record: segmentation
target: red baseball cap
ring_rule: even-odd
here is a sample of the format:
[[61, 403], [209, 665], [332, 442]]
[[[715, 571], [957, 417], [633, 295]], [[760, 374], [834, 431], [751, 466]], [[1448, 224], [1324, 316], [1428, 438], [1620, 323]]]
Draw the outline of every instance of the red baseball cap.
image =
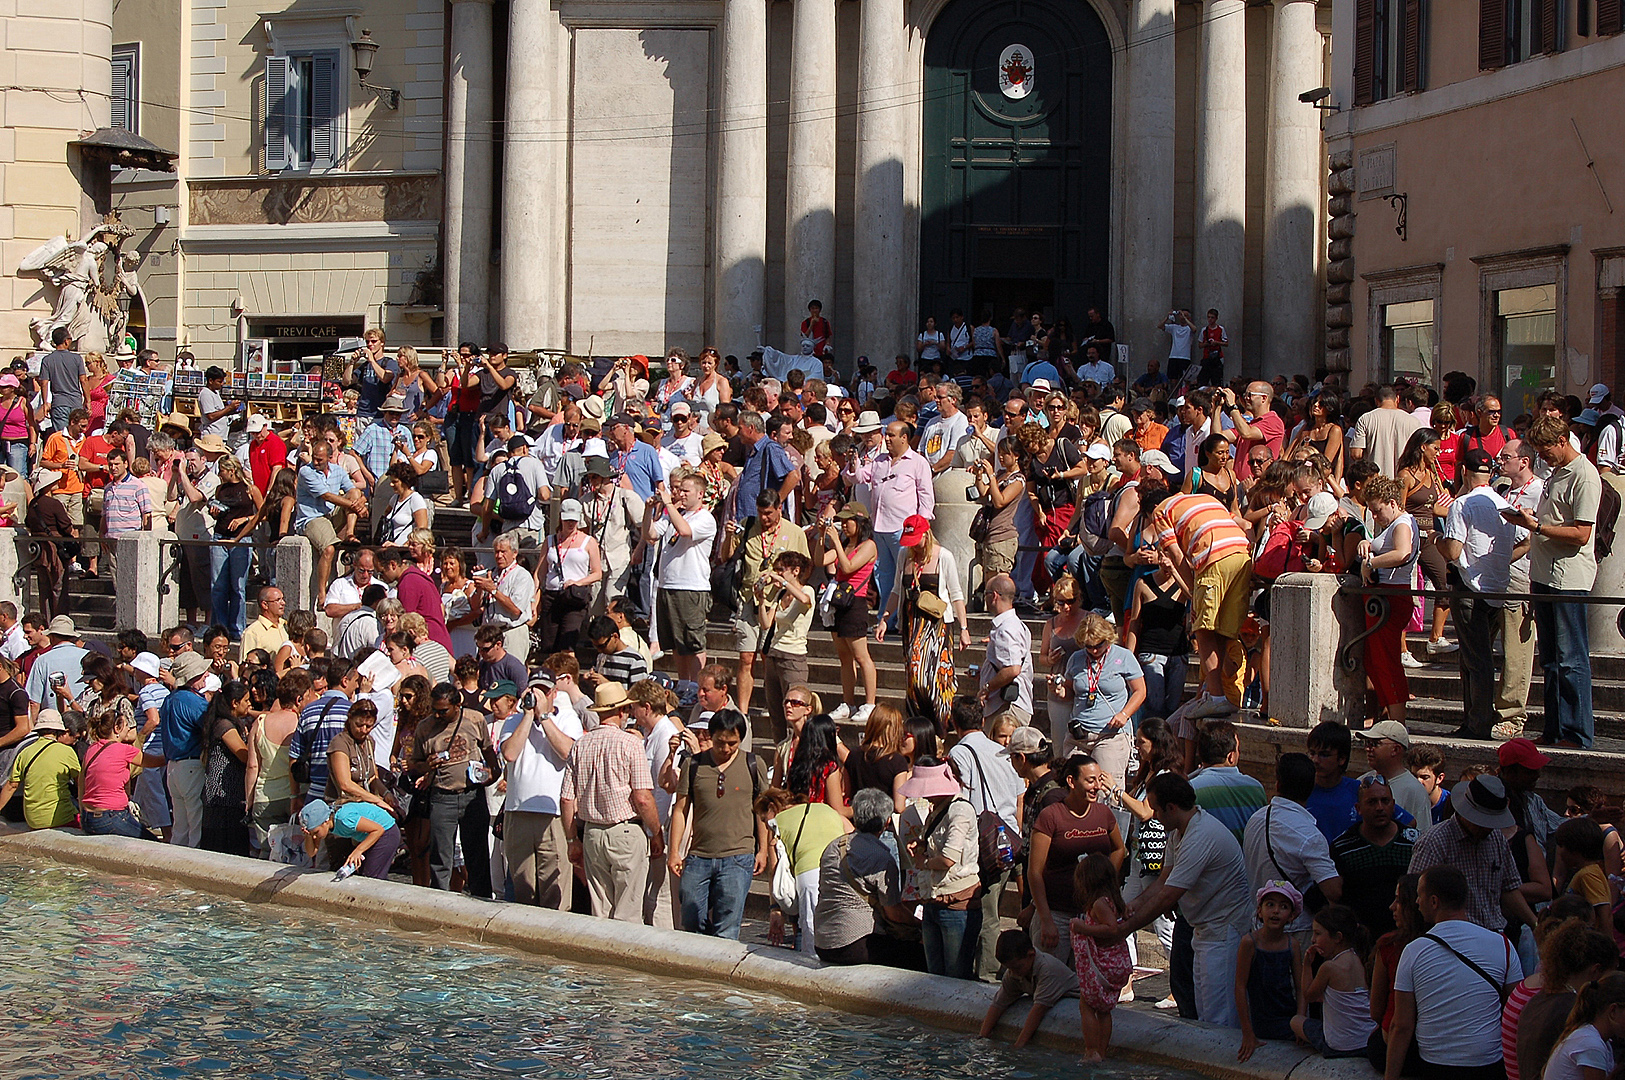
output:
[[924, 516], [915, 514], [905, 520], [900, 541], [902, 547], [916, 547], [923, 539], [930, 527], [931, 521]]
[[1498, 749], [1498, 761], [1501, 766], [1515, 765], [1538, 771], [1549, 763], [1549, 757], [1540, 752], [1531, 740], [1519, 737], [1505, 742]]

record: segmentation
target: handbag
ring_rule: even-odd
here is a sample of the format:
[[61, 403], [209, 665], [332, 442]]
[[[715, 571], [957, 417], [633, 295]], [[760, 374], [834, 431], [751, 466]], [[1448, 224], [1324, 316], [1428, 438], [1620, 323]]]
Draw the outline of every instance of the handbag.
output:
[[[557, 593], [549, 594], [555, 604], [563, 611], [572, 611], [584, 609], [590, 606], [593, 600], [593, 588], [586, 585], [577, 584], [566, 586]], [[562, 552], [558, 544], [556, 535], [549, 538], [560, 567], [562, 576]]]
[[[775, 845], [776, 863], [772, 883], [772, 897], [779, 910], [788, 917], [796, 917], [799, 912], [799, 890], [790, 855], [775, 827]], [[810, 813], [805, 811], [790, 851], [797, 848]]]
[[988, 506], [984, 505], [978, 508], [969, 528], [969, 537], [975, 544], [982, 545], [986, 543], [991, 519]]
[[856, 589], [847, 581], [830, 580], [826, 582], [819, 592], [817, 606], [821, 623], [826, 628], [833, 628], [839, 617], [849, 611], [857, 597]]
[[450, 490], [449, 476], [445, 467], [437, 466], [422, 474], [418, 478], [416, 490], [421, 494], [433, 496], [445, 494]]
[[[989, 809], [977, 813], [979, 866], [983, 882], [990, 882], [1015, 865], [1019, 858], [1022, 839], [1018, 830], [1012, 832], [995, 810]], [[990, 806], [993, 799], [980, 758], [973, 748], [969, 752], [976, 767], [982, 800]], [[1008, 846], [1010, 850], [1008, 863], [1001, 855], [1001, 846]]]
[[915, 603], [919, 611], [928, 617], [940, 620], [945, 619], [948, 608], [948, 604], [934, 591], [921, 591], [917, 597]]

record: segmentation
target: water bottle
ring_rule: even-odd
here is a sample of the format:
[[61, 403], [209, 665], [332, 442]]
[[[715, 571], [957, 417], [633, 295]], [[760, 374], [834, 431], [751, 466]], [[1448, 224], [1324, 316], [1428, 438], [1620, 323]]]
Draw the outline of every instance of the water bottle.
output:
[[[334, 876], [333, 881], [338, 882], [345, 880], [356, 872], [357, 867], [347, 862], [340, 867]], [[1001, 858], [1003, 849], [1001, 847]]]
[[1013, 867], [1015, 863], [1015, 853], [1007, 827], [1002, 823], [997, 827], [996, 840], [998, 865], [1002, 869], [1007, 869]]

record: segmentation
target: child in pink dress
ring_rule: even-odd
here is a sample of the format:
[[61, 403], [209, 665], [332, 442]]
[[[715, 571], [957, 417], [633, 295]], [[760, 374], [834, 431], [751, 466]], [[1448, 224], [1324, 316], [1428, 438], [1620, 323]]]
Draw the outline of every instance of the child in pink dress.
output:
[[1086, 1050], [1084, 1061], [1089, 1063], [1102, 1061], [1110, 1043], [1112, 1031], [1112, 1012], [1133, 972], [1133, 964], [1126, 939], [1107, 943], [1081, 931], [1084, 926], [1111, 926], [1123, 919], [1125, 908], [1119, 889], [1117, 870], [1106, 856], [1093, 853], [1082, 860], [1075, 871], [1074, 892], [1085, 917], [1072, 920], [1070, 929], [1075, 967], [1079, 978], [1080, 1017]]

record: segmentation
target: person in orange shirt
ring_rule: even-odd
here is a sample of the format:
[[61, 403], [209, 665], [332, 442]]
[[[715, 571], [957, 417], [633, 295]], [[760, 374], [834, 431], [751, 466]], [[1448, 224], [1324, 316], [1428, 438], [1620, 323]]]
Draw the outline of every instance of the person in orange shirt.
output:
[[1131, 436], [1143, 451], [1160, 450], [1168, 434], [1167, 426], [1157, 422], [1154, 404], [1149, 399], [1140, 398], [1135, 400], [1128, 410], [1132, 425]]
[[[39, 463], [41, 467], [62, 473], [61, 479], [53, 489], [53, 495], [63, 505], [73, 526], [73, 536], [82, 536], [85, 519], [85, 503], [86, 483], [79, 471], [81, 449], [91, 417], [89, 410], [78, 408], [70, 412], [66, 431], [54, 431], [47, 440]], [[94, 556], [91, 556], [91, 571], [94, 575]]]

